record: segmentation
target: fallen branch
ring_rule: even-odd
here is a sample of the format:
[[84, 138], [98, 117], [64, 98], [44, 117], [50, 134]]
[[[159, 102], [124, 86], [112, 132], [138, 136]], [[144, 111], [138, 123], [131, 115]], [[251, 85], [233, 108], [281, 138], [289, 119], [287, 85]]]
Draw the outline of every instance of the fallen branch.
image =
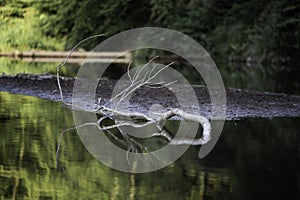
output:
[[[129, 63], [127, 70], [127, 74], [130, 81], [130, 85], [112, 98], [105, 104], [101, 105], [101, 98], [99, 98], [94, 111], [88, 110], [84, 108], [75, 106], [64, 101], [62, 88], [60, 84], [60, 75], [59, 77], [60, 70], [67, 62], [72, 53], [79, 45], [87, 40], [103, 35], [95, 35], [80, 41], [70, 52], [63, 63], [57, 66], [57, 82], [60, 93], [61, 99], [64, 104], [80, 110], [92, 112], [96, 114], [100, 114], [102, 116], [95, 122], [86, 123], [64, 130], [61, 135], [56, 155], [56, 160], [58, 160], [58, 155], [64, 133], [68, 131], [81, 128], [85, 126], [96, 126], [101, 131], [105, 131], [111, 135], [116, 141], [121, 141], [109, 130], [117, 129], [121, 135], [122, 135], [126, 142], [122, 141], [121, 143], [128, 146], [127, 154], [131, 151], [137, 152], [140, 151], [148, 151], [146, 147], [139, 143], [122, 130], [121, 127], [128, 126], [139, 128], [153, 124], [157, 127], [157, 132], [152, 134], [152, 137], [163, 137], [172, 145], [202, 145], [207, 143], [211, 138], [211, 133], [212, 129], [209, 121], [206, 117], [188, 113], [177, 108], [173, 109], [169, 109], [169, 111], [162, 113], [155, 113], [159, 118], [153, 118], [144, 114], [136, 112], [127, 112], [119, 110], [119, 105], [127, 98], [137, 90], [144, 86], [150, 88], [159, 88], [166, 87], [176, 82], [176, 80], [166, 83], [164, 81], [156, 82], [154, 80], [161, 72], [174, 63], [171, 63], [159, 69], [158, 68], [158, 64], [150, 66], [151, 62], [157, 57], [152, 58], [150, 61], [140, 68], [136, 69], [135, 73], [131, 76], [130, 71], [131, 66]], [[164, 122], [175, 116], [179, 116], [182, 120], [200, 123], [203, 128], [202, 138], [189, 138], [185, 137], [177, 138], [172, 135], [164, 126]], [[102, 125], [103, 119], [110, 119], [116, 123], [112, 125]]]

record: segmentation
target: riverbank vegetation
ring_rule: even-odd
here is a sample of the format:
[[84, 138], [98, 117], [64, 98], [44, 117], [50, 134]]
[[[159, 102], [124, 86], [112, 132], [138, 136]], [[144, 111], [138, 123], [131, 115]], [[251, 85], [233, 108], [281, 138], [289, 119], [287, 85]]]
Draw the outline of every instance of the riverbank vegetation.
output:
[[[300, 4], [296, 1], [274, 0], [270, 1], [260, 0], [241, 1], [225, 0], [215, 0], [211, 1], [201, 0], [182, 0], [178, 1], [170, 0], [128, 1], [118, 0], [101, 2], [94, 0], [81, 1], [77, 0], [66, 1], [60, 0], [53, 2], [46, 2], [37, 3], [37, 7], [47, 20], [41, 26], [47, 36], [66, 37], [66, 48], [72, 47], [75, 43], [88, 36], [98, 33], [105, 33], [107, 37], [128, 29], [144, 26], [157, 26], [171, 28], [187, 34], [199, 42], [215, 57], [230, 57], [233, 59], [240, 59], [255, 58], [260, 61], [274, 58], [276, 62], [284, 62], [288, 59], [293, 59], [298, 57], [300, 49]], [[84, 43], [84, 48], [94, 48], [95, 41]]]
[[64, 37], [56, 37], [50, 36], [44, 33], [41, 24], [45, 17], [38, 9], [34, 7], [35, 3], [32, 1], [25, 0], [21, 1], [16, 1], [0, 1], [0, 52], [8, 52], [17, 50], [21, 51], [26, 50], [36, 49], [51, 50], [62, 50], [64, 47]]
[[[196, 40], [208, 50], [214, 58], [229, 58], [237, 60], [255, 59], [259, 61], [271, 60], [275, 62], [284, 62], [297, 59], [300, 51], [300, 4], [296, 1], [274, 0], [270, 1], [260, 0], [241, 1], [237, 0], [215, 0], [211, 1], [201, 0], [183, 0], [177, 1], [173, 0], [127, 1], [120, 0], [100, 2], [96, 0], [81, 1], [77, 0], [63, 1], [64, 0], [50, 1], [13, 0], [15, 1], [1, 1], [1, 9], [1, 50], [16, 49], [47, 49], [51, 50], [64, 48], [69, 49], [80, 40], [94, 34], [105, 33], [107, 37], [128, 29], [145, 26], [157, 26], [171, 28], [187, 34]], [[90, 49], [95, 46], [95, 41], [83, 43], [83, 48]], [[104, 38], [99, 38], [99, 42]]]

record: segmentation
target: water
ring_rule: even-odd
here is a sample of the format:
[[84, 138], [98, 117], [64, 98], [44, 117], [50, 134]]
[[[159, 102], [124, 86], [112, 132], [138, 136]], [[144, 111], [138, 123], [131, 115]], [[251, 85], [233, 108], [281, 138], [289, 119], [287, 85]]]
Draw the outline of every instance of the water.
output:
[[[247, 65], [242, 63], [230, 63], [221, 60], [216, 62], [223, 79], [226, 88], [231, 87], [249, 90], [264, 91], [300, 95], [300, 70], [297, 63], [293, 65], [265, 65], [248, 63]], [[13, 75], [20, 73], [43, 74], [43, 73], [56, 74], [56, 66], [61, 63], [47, 63], [27, 62], [23, 62], [20, 60], [16, 60], [5, 58], [0, 58], [0, 74], [3, 73]], [[185, 61], [183, 64], [174, 64], [173, 67], [186, 77], [190, 82], [192, 84], [205, 84], [195, 69], [189, 65], [184, 65]], [[126, 71], [128, 65], [116, 65], [116, 64], [109, 67], [103, 76], [110, 79], [119, 79]], [[80, 67], [80, 63], [78, 64], [68, 64], [61, 69], [61, 75], [72, 77], [76, 76], [78, 68]], [[145, 63], [150, 59], [142, 59], [142, 61], [136, 61], [137, 66]]]
[[237, 121], [227, 121], [222, 134], [217, 144], [209, 155], [201, 160], [197, 158], [199, 147], [191, 147], [179, 160], [167, 167], [158, 171], [144, 174], [130, 174], [116, 171], [105, 166], [92, 157], [83, 146], [76, 132], [70, 132], [65, 135], [62, 143], [59, 160], [59, 168], [56, 167], [55, 155], [58, 141], [62, 130], [73, 125], [72, 112], [58, 103], [40, 99], [5, 93], [0, 93], [0, 153], [0, 199], [299, 199], [300, 195], [300, 119], [286, 118], [264, 119], [248, 119]]
[[[15, 75], [19, 73], [40, 74], [56, 74], [56, 67], [61, 63], [57, 62], [23, 62], [22, 60], [16, 59], [12, 59], [3, 57], [1, 58], [0, 56], [0, 74], [4, 73], [5, 74], [11, 75]], [[79, 65], [77, 64], [68, 64], [63, 68], [61, 70], [61, 75], [64, 76], [68, 76], [72, 77], [76, 75]]]

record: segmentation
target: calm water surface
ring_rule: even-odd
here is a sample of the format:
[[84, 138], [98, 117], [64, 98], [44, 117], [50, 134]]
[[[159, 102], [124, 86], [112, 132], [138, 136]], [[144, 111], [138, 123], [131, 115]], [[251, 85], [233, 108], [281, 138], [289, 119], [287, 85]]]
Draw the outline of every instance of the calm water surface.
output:
[[171, 165], [158, 171], [144, 174], [131, 174], [115, 171], [105, 166], [92, 157], [83, 146], [76, 132], [65, 134], [61, 148], [59, 161], [60, 165], [56, 167], [55, 155], [58, 141], [62, 130], [73, 125], [72, 113], [69, 109], [62, 107], [60, 103], [5, 93], [0, 93], [0, 199], [300, 199], [300, 119], [284, 119], [280, 118], [272, 119], [248, 119], [237, 121], [228, 121], [217, 144], [209, 155], [201, 160], [197, 158], [199, 147], [191, 147], [181, 158]]
[[[231, 64], [226, 61], [216, 61], [223, 80], [225, 87], [231, 87], [250, 90], [274, 92], [300, 95], [300, 68], [298, 67], [298, 63], [289, 66], [281, 65], [267, 65], [255, 64], [231, 63]], [[20, 60], [16, 60], [5, 58], [0, 58], [0, 74], [3, 73], [13, 75], [20, 73], [41, 74], [43, 73], [56, 74], [56, 67], [60, 63], [49, 63], [27, 62], [23, 62]], [[177, 70], [189, 80], [191, 84], [206, 84], [191, 65], [187, 65], [183, 64], [172, 65]], [[110, 79], [118, 79], [127, 71], [127, 65], [111, 65], [103, 76]], [[77, 71], [80, 66], [79, 64], [68, 64], [61, 69], [61, 75], [72, 77], [77, 75]], [[148, 60], [144, 60], [139, 64], [144, 64], [148, 62]]]

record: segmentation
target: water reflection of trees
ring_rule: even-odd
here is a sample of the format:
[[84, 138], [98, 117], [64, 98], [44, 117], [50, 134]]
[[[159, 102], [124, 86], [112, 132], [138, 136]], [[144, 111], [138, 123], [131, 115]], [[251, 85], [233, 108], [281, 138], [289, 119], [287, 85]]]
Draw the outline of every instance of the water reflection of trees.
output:
[[[152, 199], [164, 197], [193, 196], [203, 195], [204, 189], [201, 185], [206, 181], [211, 185], [216, 185], [217, 180], [208, 178], [215, 176], [212, 172], [201, 173], [194, 170], [195, 166], [188, 156], [178, 163], [160, 171], [146, 174], [128, 174], [122, 173], [112, 170], [101, 164], [90, 155], [85, 149], [76, 134], [66, 134], [64, 138], [59, 161], [59, 167], [56, 169], [55, 160], [55, 152], [56, 146], [59, 136], [57, 132], [65, 126], [72, 124], [72, 118], [70, 110], [61, 107], [55, 103], [34, 98], [15, 95], [10, 95], [5, 93], [1, 95], [1, 108], [7, 111], [2, 113], [9, 113], [8, 119], [5, 123], [5, 133], [1, 131], [1, 136], [3, 143], [1, 144], [0, 183], [1, 187], [0, 194], [2, 198], [45, 198], [56, 197], [60, 199], [69, 198], [110, 198], [115, 197], [119, 199], [142, 198], [144, 197]], [[24, 106], [12, 106], [20, 103], [21, 101]], [[178, 183], [184, 183], [183, 187], [178, 187]], [[200, 185], [202, 189], [199, 192]]]
[[176, 199], [180, 198], [193, 199], [209, 198], [216, 199], [224, 199], [241, 198], [245, 199], [285, 197], [290, 200], [300, 195], [297, 188], [299, 181], [299, 155], [300, 137], [298, 133], [299, 125], [299, 119], [279, 119], [267, 120], [261, 119], [245, 120], [234, 122], [227, 122], [223, 133], [218, 143], [212, 152], [204, 159], [198, 161], [197, 156], [198, 148], [192, 147], [177, 161], [170, 166], [155, 172], [143, 174], [128, 174], [115, 171], [103, 165], [96, 160], [87, 152], [76, 134], [66, 134], [64, 138], [59, 159], [60, 167], [56, 169], [55, 158], [55, 152], [60, 130], [73, 125], [71, 111], [60, 106], [56, 103], [23, 96], [1, 93], [0, 98], [1, 137], [0, 150], [0, 198], [33, 199], [43, 198], [72, 199], [113, 199], [128, 199], [132, 198], [141, 199]]

